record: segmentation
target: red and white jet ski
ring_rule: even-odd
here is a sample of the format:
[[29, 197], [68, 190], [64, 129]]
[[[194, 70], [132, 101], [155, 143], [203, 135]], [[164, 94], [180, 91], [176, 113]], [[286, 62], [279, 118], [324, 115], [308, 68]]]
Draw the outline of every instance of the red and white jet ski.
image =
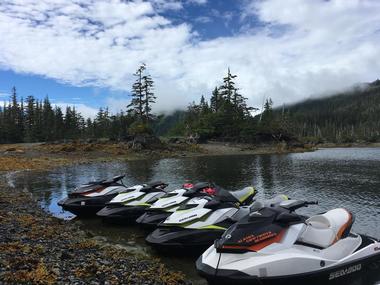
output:
[[209, 283], [218, 284], [248, 284], [253, 285], [282, 284], [348, 284], [348, 280], [355, 275], [368, 273], [370, 269], [379, 264], [380, 258], [380, 243], [377, 239], [351, 232], [351, 227], [354, 221], [353, 215], [348, 211], [342, 208], [333, 209], [323, 214], [313, 216], [307, 219], [293, 211], [316, 202], [290, 201], [282, 202], [278, 207], [264, 207], [244, 218], [229, 228], [223, 235], [221, 239], [215, 241], [214, 245], [208, 248], [196, 262], [197, 269], [201, 276], [205, 277]]

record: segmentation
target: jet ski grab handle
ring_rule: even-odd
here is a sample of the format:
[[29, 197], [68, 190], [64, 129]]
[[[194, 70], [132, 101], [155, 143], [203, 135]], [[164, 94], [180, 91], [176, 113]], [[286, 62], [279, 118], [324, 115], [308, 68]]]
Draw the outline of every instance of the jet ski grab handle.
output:
[[295, 201], [292, 203], [284, 205], [282, 205], [280, 206], [292, 212], [300, 208], [304, 207], [308, 207], [310, 205], [318, 205], [318, 201], [303, 201], [299, 200], [301, 201]]

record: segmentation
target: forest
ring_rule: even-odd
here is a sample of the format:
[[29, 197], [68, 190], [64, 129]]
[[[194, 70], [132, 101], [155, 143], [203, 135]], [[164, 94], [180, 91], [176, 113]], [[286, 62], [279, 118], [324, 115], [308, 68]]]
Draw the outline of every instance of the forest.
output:
[[[314, 99], [310, 99], [300, 103], [284, 107], [292, 123], [292, 127], [291, 131], [297, 136], [306, 141], [315, 142], [329, 142], [346, 143], [362, 141], [369, 142], [376, 142], [380, 141], [380, 80], [377, 80], [372, 83], [356, 87], [349, 91], [323, 98]], [[276, 115], [280, 116], [283, 110], [276, 110]]]
[[125, 107], [125, 111], [112, 115], [106, 107], [100, 109], [94, 119], [85, 118], [72, 106], [68, 106], [64, 109], [53, 105], [48, 98], [39, 100], [32, 96], [19, 98], [16, 87], [12, 89], [10, 101], [0, 107], [0, 143], [45, 142], [80, 139], [92, 139], [105, 138], [119, 141], [132, 139], [136, 134], [145, 134], [161, 136], [190, 137], [198, 141], [214, 140], [240, 142], [259, 143], [296, 140], [315, 143], [326, 142], [344, 142], [365, 141], [374, 142], [380, 140], [380, 80], [351, 91], [323, 98], [311, 99], [292, 105], [273, 108], [273, 102], [269, 97], [260, 109], [247, 105], [247, 98], [242, 95], [237, 85], [238, 78], [229, 69], [220, 86], [216, 86], [209, 96], [200, 96], [199, 102], [193, 102], [184, 110], [179, 110], [167, 115], [154, 115], [151, 110], [156, 98], [154, 91], [154, 81], [147, 71], [146, 65], [142, 64], [134, 74], [136, 79], [131, 88], [131, 103]]
[[[303, 142], [312, 143], [322, 143], [326, 142], [339, 143], [364, 142], [380, 142], [380, 79], [371, 83], [358, 86], [348, 91], [320, 98], [310, 99], [295, 104], [273, 108], [273, 102], [269, 97], [257, 115], [252, 116], [250, 112], [234, 113], [233, 100], [232, 105], [225, 94], [226, 83], [213, 91], [210, 102], [206, 102], [202, 95], [199, 104], [192, 103], [186, 111], [178, 111], [169, 116], [162, 117], [156, 128], [161, 134], [178, 135], [185, 135], [189, 132], [194, 132], [206, 138], [247, 142], [261, 142], [271, 140], [285, 140], [295, 138]], [[252, 107], [249, 111], [256, 110]], [[244, 101], [244, 97], [239, 98]], [[220, 105], [214, 103], [218, 101]]]
[[151, 107], [155, 102], [156, 98], [153, 91], [154, 83], [151, 77], [146, 70], [146, 65], [142, 64], [134, 74], [136, 79], [132, 87], [131, 95], [132, 99], [130, 104], [126, 107], [126, 111], [115, 114], [111, 114], [107, 107], [100, 108], [96, 116], [93, 120], [89, 118], [84, 118], [75, 108], [75, 106], [67, 106], [64, 110], [57, 106], [53, 106], [47, 97], [43, 100], [39, 100], [32, 96], [28, 96], [25, 100], [18, 97], [16, 87], [12, 88], [10, 101], [0, 108], [0, 143], [43, 142], [82, 139], [107, 138], [111, 140], [126, 140], [138, 133], [151, 133], [154, 119]]

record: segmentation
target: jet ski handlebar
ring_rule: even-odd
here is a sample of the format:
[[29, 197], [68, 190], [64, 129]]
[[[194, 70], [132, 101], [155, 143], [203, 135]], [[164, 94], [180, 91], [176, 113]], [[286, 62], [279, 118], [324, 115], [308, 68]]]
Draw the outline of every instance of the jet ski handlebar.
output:
[[308, 201], [296, 200], [294, 201], [290, 200], [281, 203], [280, 206], [290, 211], [291, 212], [303, 207], [307, 207], [310, 205], [318, 205], [318, 201]]

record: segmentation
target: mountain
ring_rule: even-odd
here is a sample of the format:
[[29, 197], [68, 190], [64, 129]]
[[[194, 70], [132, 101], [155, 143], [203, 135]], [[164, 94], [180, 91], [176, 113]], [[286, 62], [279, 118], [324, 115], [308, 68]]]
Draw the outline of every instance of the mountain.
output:
[[380, 79], [360, 87], [357, 87], [349, 91], [322, 98], [315, 99], [311, 99], [292, 105], [285, 107], [285, 110], [276, 109], [277, 117], [281, 116], [284, 112], [289, 116], [292, 126], [292, 130], [297, 136], [312, 140], [335, 142], [374, 141], [380, 141]]
[[174, 128], [176, 128], [179, 123], [183, 121], [186, 115], [186, 111], [178, 110], [170, 114], [164, 115], [166, 114], [159, 115], [153, 126], [153, 130], [156, 135], [159, 136], [171, 135], [174, 131], [175, 132]]

